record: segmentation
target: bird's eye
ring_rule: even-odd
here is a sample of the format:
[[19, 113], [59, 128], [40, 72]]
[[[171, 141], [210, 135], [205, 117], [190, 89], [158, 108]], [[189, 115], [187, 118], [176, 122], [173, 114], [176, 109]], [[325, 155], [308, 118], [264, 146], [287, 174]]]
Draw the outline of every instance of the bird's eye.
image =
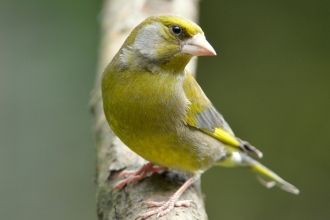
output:
[[182, 28], [181, 27], [177, 25], [174, 25], [170, 27], [171, 31], [176, 35], [178, 36], [179, 35], [182, 33]]

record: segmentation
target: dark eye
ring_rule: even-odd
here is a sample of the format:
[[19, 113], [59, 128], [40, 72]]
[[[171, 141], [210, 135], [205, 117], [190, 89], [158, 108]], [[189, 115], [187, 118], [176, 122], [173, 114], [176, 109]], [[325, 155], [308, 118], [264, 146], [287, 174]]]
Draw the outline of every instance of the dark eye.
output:
[[181, 27], [177, 25], [174, 25], [170, 27], [171, 31], [176, 35], [178, 36], [179, 35], [182, 33], [182, 28]]

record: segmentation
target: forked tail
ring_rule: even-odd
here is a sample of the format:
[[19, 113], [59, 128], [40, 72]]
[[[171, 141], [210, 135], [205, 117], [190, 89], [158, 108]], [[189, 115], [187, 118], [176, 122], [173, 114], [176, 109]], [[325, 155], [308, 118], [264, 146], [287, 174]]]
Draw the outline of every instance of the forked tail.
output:
[[234, 167], [241, 166], [250, 168], [257, 176], [257, 178], [261, 184], [268, 188], [270, 188], [276, 185], [277, 186], [282, 189], [288, 192], [295, 194], [299, 194], [299, 190], [294, 186], [284, 180], [272, 171], [257, 161], [253, 159], [247, 155], [243, 153], [237, 152], [232, 152], [231, 156], [224, 160], [217, 163], [217, 165], [230, 167]]
[[284, 180], [275, 173], [257, 161], [256, 161], [250, 157], [244, 154], [241, 154], [242, 158], [242, 163], [249, 167], [253, 172], [257, 174], [257, 178], [261, 184], [267, 187], [268, 188], [270, 188], [276, 185], [277, 186], [282, 189], [288, 192], [295, 194], [299, 194], [299, 190], [294, 186]]

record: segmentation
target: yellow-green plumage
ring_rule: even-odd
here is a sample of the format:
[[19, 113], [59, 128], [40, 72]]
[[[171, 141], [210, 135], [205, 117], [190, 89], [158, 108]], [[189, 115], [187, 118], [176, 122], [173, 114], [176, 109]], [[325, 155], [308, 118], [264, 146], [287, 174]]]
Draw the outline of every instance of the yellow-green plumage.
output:
[[[214, 108], [196, 81], [191, 75], [187, 73], [186, 78], [183, 85], [185, 94], [190, 102], [190, 106], [187, 112], [186, 118], [186, 122], [191, 126], [199, 128], [202, 131], [223, 142], [224, 143], [229, 145], [233, 147], [239, 147], [240, 145], [239, 141], [235, 137], [233, 133], [229, 127], [224, 128], [224, 122], [222, 117]], [[209, 114], [209, 128], [203, 127], [198, 121], [198, 116], [203, 114]]]
[[[214, 164], [226, 166], [247, 166], [266, 177], [277, 182], [279, 186], [287, 185], [286, 191], [297, 193], [297, 189], [283, 180], [275, 177], [272, 172], [245, 154], [249, 151], [260, 156], [260, 152], [252, 146], [236, 137], [227, 123], [222, 116], [214, 107], [195, 80], [184, 68], [194, 54], [206, 54], [195, 47], [204, 36], [203, 31], [194, 23], [184, 18], [168, 14], [161, 14], [150, 17], [135, 28], [122, 47], [106, 68], [102, 80], [102, 90], [104, 110], [108, 122], [115, 133], [125, 144], [142, 157], [156, 164], [194, 174], [203, 172]], [[172, 26], [180, 26], [182, 32], [176, 35]]]
[[[215, 140], [199, 130], [186, 124], [186, 113], [189, 107], [189, 102], [184, 95], [182, 84], [185, 77], [184, 72], [178, 75], [170, 73], [168, 74], [161, 74], [139, 73], [140, 77], [129, 77], [133, 73], [128, 70], [115, 74], [108, 74], [103, 77], [104, 99], [109, 100], [104, 103], [104, 109], [111, 127], [121, 140], [134, 151], [146, 159], [157, 164], [184, 171], [190, 171], [192, 172], [205, 170], [209, 167], [225, 153], [221, 143]], [[211, 144], [206, 145], [203, 139], [207, 139]]]

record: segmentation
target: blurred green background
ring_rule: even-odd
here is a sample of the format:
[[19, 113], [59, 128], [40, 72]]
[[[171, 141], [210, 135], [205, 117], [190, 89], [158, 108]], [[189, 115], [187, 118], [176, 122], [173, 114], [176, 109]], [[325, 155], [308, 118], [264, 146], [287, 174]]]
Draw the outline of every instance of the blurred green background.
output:
[[[238, 136], [251, 142], [265, 154], [261, 162], [301, 190], [301, 194], [297, 196], [287, 193], [276, 188], [269, 190], [260, 185], [250, 173], [243, 169], [212, 168], [203, 175], [202, 187], [206, 197], [207, 212], [210, 220], [265, 219], [330, 219], [329, 203], [330, 199], [330, 147], [328, 139], [329, 134], [330, 88], [330, 1], [315, 0], [305, 1], [292, 0], [270, 1], [223, 1], [210, 0], [201, 2], [200, 23], [209, 41], [218, 53], [217, 57], [200, 58], [197, 78], [205, 92], [224, 116]], [[99, 37], [98, 15], [101, 7], [101, 1], [73, 0], [44, 1], [38, 0], [22, 1], [14, 0], [10, 1], [0, 0], [0, 219], [49, 220], [96, 219], [94, 172], [95, 168], [95, 157], [93, 145], [92, 119], [89, 113], [88, 104], [94, 81], [98, 55]]]

